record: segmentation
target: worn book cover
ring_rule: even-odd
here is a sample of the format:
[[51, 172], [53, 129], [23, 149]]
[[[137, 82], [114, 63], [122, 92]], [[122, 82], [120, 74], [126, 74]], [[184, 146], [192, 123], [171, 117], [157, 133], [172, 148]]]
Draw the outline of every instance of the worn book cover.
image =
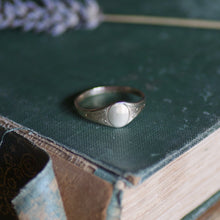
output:
[[[81, 30], [69, 31], [57, 38], [45, 34], [25, 33], [20, 30], [3, 30], [0, 35], [0, 82], [1, 148], [2, 164], [0, 172], [1, 182], [1, 195], [0, 216], [11, 215], [11, 200], [20, 219], [30, 215], [29, 211], [45, 213], [45, 219], [50, 219], [49, 209], [57, 219], [74, 218], [74, 212], [78, 210], [80, 215], [87, 210], [80, 199], [90, 188], [89, 198], [94, 198], [99, 190], [99, 196], [95, 204], [104, 204], [100, 211], [93, 207], [93, 214], [99, 219], [119, 219], [123, 214], [122, 204], [124, 187], [135, 189], [143, 184], [153, 176], [183, 155], [187, 155], [195, 151], [201, 142], [205, 143], [203, 158], [211, 161], [213, 156], [220, 158], [219, 151], [212, 152], [219, 147], [220, 79], [219, 49], [220, 45], [220, 31], [216, 30], [132, 24], [103, 23], [94, 30]], [[136, 119], [124, 128], [116, 129], [96, 124], [86, 120], [79, 116], [74, 108], [74, 98], [82, 91], [99, 85], [125, 85], [140, 89], [146, 96], [146, 107]], [[148, 15], [216, 20], [220, 18], [218, 3], [203, 0], [201, 4], [196, 1], [172, 1], [167, 2], [159, 1], [114, 1], [99, 1], [100, 5], [104, 13]], [[209, 167], [215, 177], [208, 193], [201, 191], [200, 201], [207, 200], [219, 191], [219, 163], [215, 168]], [[77, 179], [80, 183], [92, 178], [91, 189], [87, 184], [80, 194], [76, 189], [66, 190], [75, 181], [67, 179], [81, 171], [85, 174], [81, 180]], [[203, 202], [196, 200], [191, 205], [179, 204], [178, 210], [184, 206], [189, 214]], [[188, 176], [187, 160], [184, 166], [176, 167], [176, 170], [186, 168], [181, 175]], [[170, 196], [158, 199], [158, 205], [167, 202]], [[206, 141], [213, 134], [213, 150]], [[155, 184], [166, 183], [165, 173]], [[78, 200], [62, 199], [65, 193], [70, 195]], [[89, 199], [84, 203], [91, 207], [93, 203]], [[178, 186], [184, 188], [190, 181]], [[46, 188], [49, 194], [41, 196]], [[175, 219], [184, 217], [182, 212]], [[173, 214], [171, 206], [168, 211]], [[196, 167], [193, 163], [188, 167]], [[65, 166], [62, 160], [68, 162]], [[195, 193], [199, 194], [200, 187]], [[70, 209], [71, 205], [77, 209]], [[81, 201], [79, 206], [76, 201]], [[177, 175], [173, 181], [177, 181]], [[40, 184], [36, 181], [45, 182]]]

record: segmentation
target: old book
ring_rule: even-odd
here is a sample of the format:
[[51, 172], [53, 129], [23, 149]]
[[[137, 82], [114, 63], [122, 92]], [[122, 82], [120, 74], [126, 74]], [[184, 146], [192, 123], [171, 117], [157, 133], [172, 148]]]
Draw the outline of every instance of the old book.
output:
[[[19, 32], [3, 31], [0, 36], [0, 63], [1, 67], [0, 94], [1, 134], [3, 146], [20, 146], [27, 146], [27, 150], [33, 157], [32, 150], [40, 148], [46, 151], [37, 153], [39, 158], [42, 153], [42, 160], [38, 168], [21, 187], [30, 183], [33, 191], [40, 185], [33, 181], [49, 171], [53, 188], [48, 187], [48, 196], [53, 189], [57, 192], [54, 204], [45, 198], [40, 200], [40, 206], [33, 209], [34, 213], [41, 211], [47, 213], [43, 207], [59, 207], [60, 218], [79, 219], [178, 219], [182, 218], [219, 191], [220, 147], [219, 97], [220, 93], [219, 46], [219, 31], [178, 28], [115, 24], [104, 24], [92, 32], [84, 31], [70, 32], [59, 38], [53, 38], [43, 35], [26, 34]], [[80, 117], [73, 108], [73, 102], [76, 95], [83, 90], [100, 85], [126, 85], [140, 89], [146, 94], [147, 104], [145, 109], [131, 124], [121, 129], [114, 129], [89, 122]], [[185, 1], [163, 6], [162, 0], [160, 4], [151, 4], [151, 14], [161, 10], [161, 16], [192, 15], [194, 10]], [[19, 217], [31, 215], [28, 208], [24, 208], [25, 203], [17, 197], [13, 202]], [[209, 19], [217, 18], [218, 13], [203, 14], [202, 8], [197, 8], [197, 12]], [[143, 13], [145, 3], [140, 2], [136, 5], [138, 13]], [[130, 0], [127, 8], [115, 12], [126, 13], [134, 7]], [[18, 190], [13, 195], [5, 193], [1, 198], [13, 198], [20, 195]], [[111, 10], [113, 3], [105, 2], [103, 6], [107, 12]], [[38, 191], [33, 201], [43, 195]], [[7, 159], [3, 161], [7, 164], [4, 174], [10, 164]], [[207, 2], [206, 13], [212, 9]], [[1, 216], [6, 213], [1, 210]], [[150, 13], [147, 8], [146, 13]]]
[[[0, 214], [1, 219], [30, 219], [34, 218], [47, 219], [141, 219], [179, 219], [187, 211], [192, 209], [201, 199], [201, 195], [208, 192], [207, 188], [202, 189], [201, 185], [207, 185], [199, 183], [200, 178], [197, 172], [189, 181], [186, 177], [192, 172], [184, 172], [184, 177], [181, 181], [182, 173], [182, 167], [178, 175], [177, 167], [172, 165], [179, 164], [178, 160], [189, 161], [189, 155], [184, 154], [175, 162], [168, 165], [138, 186], [134, 188], [119, 177], [103, 170], [83, 158], [72, 153], [63, 148], [50, 139], [39, 136], [36, 132], [30, 130], [3, 117], [0, 117], [0, 123], [1, 127], [0, 132], [4, 139], [1, 145], [0, 157], [1, 159], [1, 196], [2, 200]], [[214, 220], [219, 218], [219, 204], [220, 192], [219, 192], [183, 218], [185, 220], [199, 219], [204, 220], [208, 218]], [[173, 205], [172, 200], [179, 203], [183, 210], [178, 209]], [[172, 183], [175, 187], [170, 186], [167, 175], [170, 172], [174, 173], [169, 175]], [[41, 150], [45, 150], [49, 155], [53, 163], [53, 169], [47, 154]], [[158, 173], [164, 183], [158, 182]], [[183, 188], [183, 186], [193, 184], [187, 188]], [[176, 185], [184, 189], [177, 190]], [[181, 210], [181, 215], [175, 212]], [[156, 194], [156, 200], [153, 196], [152, 193]], [[166, 192], [168, 185], [170, 191]], [[179, 175], [179, 180], [174, 179]], [[207, 176], [201, 175], [203, 179]], [[198, 194], [199, 189], [202, 194]], [[192, 185], [197, 184], [196, 188]], [[154, 206], [150, 205], [153, 201]], [[213, 180], [210, 184], [213, 186]]]
[[207, 200], [194, 210], [185, 216], [182, 220], [191, 220], [189, 219], [205, 220], [207, 219], [212, 220], [219, 219], [220, 203], [220, 199], [219, 201], [220, 196], [220, 192], [219, 190], [216, 194]]
[[209, 208], [209, 209], [200, 216], [199, 216], [198, 220], [204, 220], [208, 219], [213, 220], [218, 219], [220, 215], [220, 203], [219, 201], [215, 203], [210, 207]]

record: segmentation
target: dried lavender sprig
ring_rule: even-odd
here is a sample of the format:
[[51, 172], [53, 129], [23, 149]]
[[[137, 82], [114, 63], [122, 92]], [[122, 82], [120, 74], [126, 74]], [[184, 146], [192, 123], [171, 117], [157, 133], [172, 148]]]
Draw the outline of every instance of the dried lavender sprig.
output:
[[41, 0], [42, 4], [38, 4], [33, 1], [29, 0], [25, 1], [19, 0], [13, 0], [9, 1], [5, 0], [2, 2], [0, 1], [0, 29], [11, 28], [16, 28], [21, 27], [24, 31], [28, 31], [33, 30], [37, 32], [47, 32], [55, 36], [59, 35], [66, 31], [67, 29], [71, 28], [82, 27], [90, 29], [98, 26], [101, 20], [102, 15], [99, 6], [95, 0], [86, 0], [83, 4], [74, 0]]

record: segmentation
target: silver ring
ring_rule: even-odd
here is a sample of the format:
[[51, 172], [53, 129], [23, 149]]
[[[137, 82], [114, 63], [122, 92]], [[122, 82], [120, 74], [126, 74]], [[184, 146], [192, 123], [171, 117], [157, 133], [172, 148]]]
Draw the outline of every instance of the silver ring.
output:
[[[82, 93], [75, 99], [74, 103], [76, 108], [80, 115], [87, 119], [97, 123], [117, 128], [126, 126], [128, 124], [141, 112], [145, 105], [145, 95], [140, 91], [136, 89], [130, 87], [116, 86], [103, 86], [99, 87], [95, 87]], [[130, 101], [125, 101], [124, 98], [120, 97], [121, 99], [108, 103], [106, 100], [111, 96], [116, 96], [120, 94], [122, 96], [126, 96], [133, 95], [140, 100], [134, 102], [129, 100]]]

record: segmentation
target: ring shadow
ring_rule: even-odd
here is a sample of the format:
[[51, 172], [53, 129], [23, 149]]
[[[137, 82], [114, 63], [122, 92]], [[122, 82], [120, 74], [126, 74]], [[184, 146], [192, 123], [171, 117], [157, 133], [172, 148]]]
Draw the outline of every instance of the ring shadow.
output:
[[86, 90], [82, 90], [82, 91], [75, 93], [71, 94], [62, 100], [61, 104], [60, 105], [61, 109], [68, 114], [78, 118], [82, 119], [83, 117], [79, 115], [76, 108], [74, 104], [74, 101], [78, 95], [79, 95], [84, 91]]

